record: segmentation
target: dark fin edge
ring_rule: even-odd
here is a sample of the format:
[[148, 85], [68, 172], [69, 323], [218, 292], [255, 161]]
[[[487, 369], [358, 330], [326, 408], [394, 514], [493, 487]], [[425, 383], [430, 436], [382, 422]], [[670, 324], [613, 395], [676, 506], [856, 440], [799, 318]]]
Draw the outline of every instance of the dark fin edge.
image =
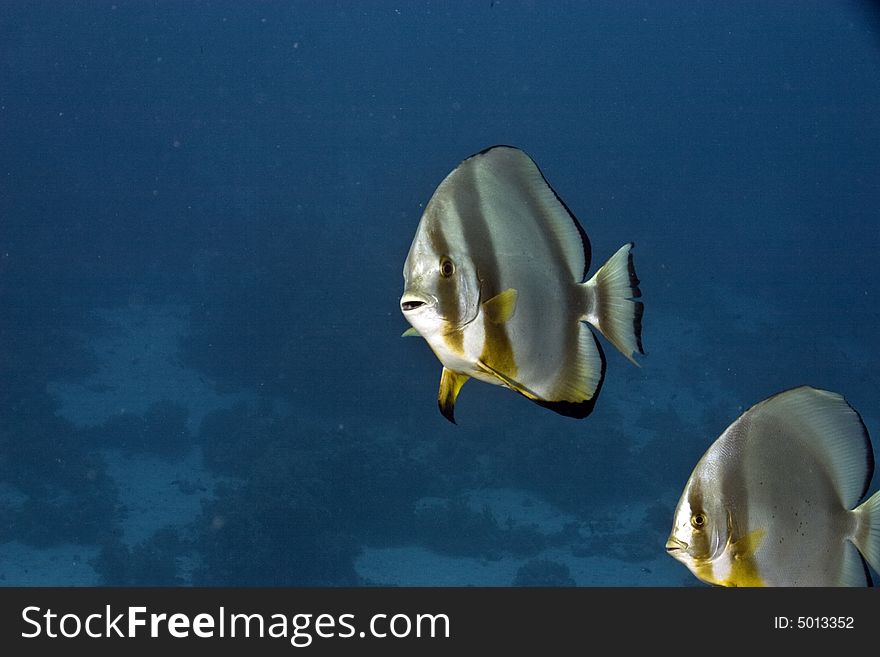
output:
[[643, 346], [642, 337], [642, 319], [644, 311], [644, 303], [642, 302], [634, 301], [635, 306], [633, 321], [633, 328], [639, 353], [645, 355], [646, 353]]
[[630, 250], [628, 254], [628, 270], [630, 286], [632, 290], [632, 295], [630, 299], [635, 305], [633, 321], [633, 328], [639, 353], [645, 355], [642, 339], [642, 319], [644, 312], [644, 302], [634, 300], [642, 297], [642, 293], [639, 286], [641, 282], [636, 273], [634, 263], [632, 251], [635, 245], [634, 242], [630, 242]]
[[447, 420], [454, 424], [457, 424], [454, 415], [454, 409], [457, 398], [462, 386], [468, 381], [469, 376], [450, 370], [444, 366], [442, 370], [440, 384], [438, 390], [438, 406], [441, 413]]
[[453, 404], [444, 405], [442, 401], [438, 399], [438, 406], [441, 413], [447, 420], [453, 424], [458, 425], [454, 417], [454, 410], [455, 406], [453, 402]]
[[601, 345], [596, 337], [595, 333], [591, 330], [601, 361], [601, 370], [599, 380], [596, 388], [591, 399], [581, 402], [532, 400], [537, 404], [553, 411], [561, 415], [578, 419], [584, 419], [592, 413], [604, 382], [606, 369], [606, 359]]
[[856, 551], [860, 558], [863, 566], [866, 583], [866, 587], [873, 587], [874, 583], [872, 577], [870, 567], [865, 558], [861, 553], [861, 551], [856, 548]]
[[[875, 458], [870, 435], [861, 414], [844, 398], [845, 402], [853, 411], [856, 415], [861, 426], [862, 435], [864, 443], [864, 449], [866, 454], [867, 468], [866, 476], [861, 494], [858, 500], [863, 501], [868, 493], [873, 478], [875, 467]], [[869, 582], [871, 581], [869, 576]]]

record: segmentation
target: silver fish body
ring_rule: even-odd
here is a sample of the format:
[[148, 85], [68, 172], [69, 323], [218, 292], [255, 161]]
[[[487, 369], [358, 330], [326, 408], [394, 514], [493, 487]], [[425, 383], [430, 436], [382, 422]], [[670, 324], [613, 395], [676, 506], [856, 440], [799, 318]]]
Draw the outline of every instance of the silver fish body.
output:
[[590, 263], [590, 241], [579, 223], [552, 189], [530, 157], [517, 148], [496, 145], [465, 160], [442, 181], [426, 206], [404, 265], [405, 288], [399, 306], [415, 332], [426, 340], [444, 367], [438, 399], [442, 414], [454, 422], [454, 403], [462, 385], [470, 378], [507, 387], [565, 416], [584, 417], [591, 412], [605, 375], [604, 351], [586, 322], [597, 328], [634, 364], [634, 353], [643, 353], [641, 338], [642, 302], [631, 254], [632, 244], [626, 244], [588, 281], [584, 282]]
[[867, 492], [873, 473], [873, 449], [861, 418], [839, 394], [804, 386], [777, 394], [748, 409], [711, 445], [693, 470], [674, 513], [673, 527], [666, 547], [669, 554], [683, 563], [703, 582], [727, 586], [864, 586], [871, 583], [865, 560], [877, 571], [880, 564], [880, 492], [858, 505]]

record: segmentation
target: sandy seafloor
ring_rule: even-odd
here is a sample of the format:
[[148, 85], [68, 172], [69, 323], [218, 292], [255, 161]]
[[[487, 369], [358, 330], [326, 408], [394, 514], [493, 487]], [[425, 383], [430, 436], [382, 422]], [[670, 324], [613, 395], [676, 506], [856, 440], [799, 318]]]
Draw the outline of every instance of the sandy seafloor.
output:
[[[227, 408], [250, 397], [244, 392], [218, 392], [212, 380], [179, 362], [177, 346], [189, 327], [185, 305], [136, 305], [95, 311], [103, 330], [86, 340], [100, 362], [97, 371], [80, 381], [51, 383], [48, 390], [60, 401], [60, 414], [78, 427], [97, 426], [121, 412], [142, 413], [159, 400], [171, 399], [188, 408], [190, 429], [196, 433], [202, 417], [213, 410]], [[363, 545], [355, 562], [356, 572], [365, 584], [401, 586], [510, 586], [520, 566], [535, 558], [566, 564], [577, 586], [646, 586], [693, 583], [685, 569], [668, 557], [660, 544], [654, 557], [638, 561], [591, 555], [578, 558], [569, 547], [553, 546], [527, 559], [500, 552], [488, 558], [465, 557], [438, 553], [419, 545], [387, 546]], [[164, 527], [183, 527], [197, 519], [203, 501], [210, 498], [219, 479], [204, 466], [198, 445], [180, 458], [172, 460], [115, 449], [102, 450], [109, 474], [119, 488], [120, 500], [126, 510], [121, 541], [131, 548]], [[98, 555], [98, 546], [70, 544], [41, 548], [13, 541], [0, 544], [0, 586], [89, 586], [103, 584], [90, 562]], [[505, 528], [524, 526], [547, 536], [557, 535], [567, 526], [576, 528], [574, 536], [590, 539], [592, 519], [575, 517], [552, 506], [533, 491], [491, 488], [464, 492], [464, 498], [476, 513], [488, 509]], [[608, 530], [609, 518], [620, 517], [637, 523], [646, 508], [636, 503], [603, 509], [596, 515]], [[177, 563], [184, 585], [193, 564]], [[7, 485], [0, 493], [13, 505], [17, 493]], [[622, 381], [616, 403], [629, 404]], [[417, 503], [427, 505], [443, 500], [423, 499]], [[634, 367], [627, 376], [644, 375]], [[604, 403], [612, 403], [606, 391]], [[674, 498], [663, 502], [674, 506]]]

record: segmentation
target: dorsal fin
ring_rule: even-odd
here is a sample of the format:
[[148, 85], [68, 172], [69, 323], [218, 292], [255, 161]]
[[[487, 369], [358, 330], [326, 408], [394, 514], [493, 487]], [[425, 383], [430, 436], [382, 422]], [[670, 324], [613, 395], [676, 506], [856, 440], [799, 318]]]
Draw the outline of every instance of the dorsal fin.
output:
[[458, 166], [463, 172], [469, 170], [479, 183], [484, 194], [500, 198], [509, 198], [513, 194], [520, 207], [528, 208], [528, 214], [553, 236], [559, 250], [559, 255], [569, 269], [573, 280], [583, 283], [590, 265], [591, 249], [589, 238], [577, 219], [551, 186], [537, 165], [528, 154], [517, 147], [498, 145], [484, 150], [468, 158]]
[[801, 386], [775, 395], [756, 405], [747, 413], [753, 426], [765, 420], [777, 428], [781, 427], [782, 435], [775, 435], [769, 439], [797, 441], [811, 453], [816, 462], [824, 464], [843, 505], [848, 509], [853, 509], [868, 490], [873, 474], [873, 452], [867, 430], [860, 416], [839, 394], [806, 386]]

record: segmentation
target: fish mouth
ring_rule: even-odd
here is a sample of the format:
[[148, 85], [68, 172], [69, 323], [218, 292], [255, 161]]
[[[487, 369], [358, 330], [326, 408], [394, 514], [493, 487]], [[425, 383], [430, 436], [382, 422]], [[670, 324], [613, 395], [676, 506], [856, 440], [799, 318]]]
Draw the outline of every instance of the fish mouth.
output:
[[675, 537], [670, 537], [666, 544], [666, 549], [667, 553], [675, 555], [675, 553], [687, 550], [688, 544]]
[[431, 305], [432, 301], [428, 298], [413, 294], [404, 294], [401, 299], [400, 306], [403, 313], [411, 312], [428, 305]]
[[401, 309], [405, 312], [417, 309], [425, 304], [425, 302], [418, 300], [407, 301], [401, 302]]

